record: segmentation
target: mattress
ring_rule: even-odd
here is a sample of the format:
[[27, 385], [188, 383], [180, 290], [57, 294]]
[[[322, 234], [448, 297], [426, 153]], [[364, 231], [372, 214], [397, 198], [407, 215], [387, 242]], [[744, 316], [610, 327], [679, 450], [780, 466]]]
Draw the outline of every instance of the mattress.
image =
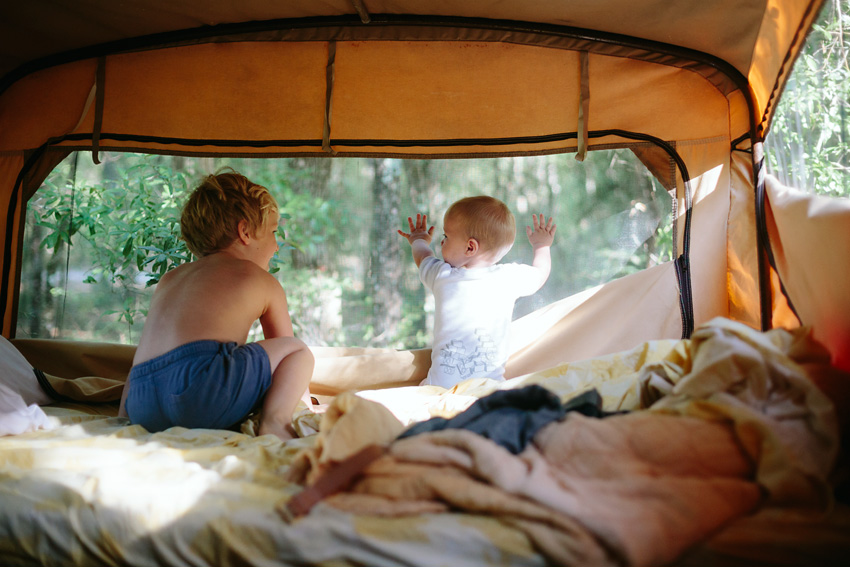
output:
[[[154, 434], [115, 416], [115, 404], [68, 402], [40, 404], [44, 417], [31, 431], [0, 437], [0, 557], [9, 565], [217, 565], [683, 565], [841, 565], [850, 559], [850, 509], [834, 490], [847, 466], [841, 446], [842, 408], [830, 395], [830, 381], [843, 380], [804, 329], [761, 333], [727, 320], [715, 320], [684, 341], [651, 341], [620, 353], [561, 365], [510, 380], [469, 379], [449, 390], [424, 385], [347, 391], [329, 398], [322, 412], [301, 406], [294, 422], [300, 437], [284, 444], [272, 436], [255, 436], [255, 423], [246, 420], [241, 431], [174, 428]], [[597, 413], [566, 411], [538, 425], [521, 447], [507, 445], [497, 428], [467, 416], [501, 394], [513, 400], [539, 387], [551, 394], [564, 409], [580, 397], [596, 400]], [[319, 494], [312, 505], [293, 514], [291, 504], [311, 490]], [[373, 458], [351, 465], [353, 457], [368, 447], [377, 448]], [[498, 424], [507, 418], [490, 408], [477, 413]], [[439, 427], [406, 436], [414, 428], [436, 423]], [[349, 467], [344, 482], [326, 482]]]

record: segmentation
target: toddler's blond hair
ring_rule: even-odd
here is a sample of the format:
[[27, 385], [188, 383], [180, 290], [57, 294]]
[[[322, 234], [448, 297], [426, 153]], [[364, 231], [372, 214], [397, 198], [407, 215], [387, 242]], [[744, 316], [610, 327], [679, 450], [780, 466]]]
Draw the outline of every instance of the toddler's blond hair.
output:
[[241, 220], [246, 220], [251, 234], [256, 235], [261, 228], [265, 226], [271, 216], [278, 214], [278, 206], [275, 200], [265, 187], [255, 184], [243, 175], [230, 169], [223, 172], [207, 176], [191, 194], [183, 209], [180, 222], [182, 236], [190, 251], [199, 258], [221, 250], [233, 243], [238, 236], [238, 225]]
[[505, 203], [495, 198], [488, 196], [474, 196], [462, 199], [452, 204], [444, 215], [444, 221], [451, 218], [460, 222], [464, 227], [467, 233], [467, 238], [476, 238], [483, 251], [497, 251], [500, 257], [507, 253], [513, 245], [516, 234], [516, 225], [514, 216]]

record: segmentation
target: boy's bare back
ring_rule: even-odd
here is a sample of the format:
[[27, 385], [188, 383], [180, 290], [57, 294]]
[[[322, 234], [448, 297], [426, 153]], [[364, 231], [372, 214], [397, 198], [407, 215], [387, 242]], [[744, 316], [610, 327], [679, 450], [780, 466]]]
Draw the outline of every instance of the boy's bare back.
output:
[[[258, 403], [263, 404], [258, 434], [274, 434], [284, 441], [294, 437], [291, 420], [299, 399], [310, 405], [309, 386], [315, 360], [307, 345], [294, 337], [284, 289], [267, 270], [279, 246], [277, 239], [280, 217], [278, 206], [268, 190], [232, 170], [207, 177], [190, 195], [181, 214], [181, 236], [196, 260], [165, 273], [157, 285], [130, 372], [122, 394], [118, 415], [157, 432], [173, 426], [204, 427], [229, 427], [255, 410]], [[249, 331], [256, 320], [261, 322], [264, 339], [246, 346]]]
[[138, 364], [159, 356], [181, 345], [198, 340], [211, 340], [244, 344], [253, 323], [259, 318], [266, 338], [293, 335], [284, 290], [273, 276], [253, 262], [235, 257], [224, 252], [209, 255], [174, 269], [163, 276], [157, 286], [133, 363]]

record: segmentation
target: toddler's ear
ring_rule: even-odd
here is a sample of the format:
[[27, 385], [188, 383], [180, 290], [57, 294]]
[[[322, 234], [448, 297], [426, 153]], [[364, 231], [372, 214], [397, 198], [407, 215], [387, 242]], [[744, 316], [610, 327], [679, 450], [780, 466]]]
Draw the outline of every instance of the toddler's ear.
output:
[[479, 252], [480, 248], [480, 244], [477, 239], [473, 238], [469, 238], [467, 242], [467, 248], [465, 252], [466, 256], [473, 256]]

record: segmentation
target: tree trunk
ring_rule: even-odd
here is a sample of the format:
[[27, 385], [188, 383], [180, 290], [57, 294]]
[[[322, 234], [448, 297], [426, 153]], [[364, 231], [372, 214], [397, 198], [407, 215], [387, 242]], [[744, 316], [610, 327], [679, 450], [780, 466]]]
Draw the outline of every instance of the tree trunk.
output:
[[[24, 320], [19, 321], [19, 325], [24, 329], [28, 337], [47, 337], [45, 322], [45, 314], [50, 311], [49, 304], [51, 298], [47, 281], [48, 277], [45, 260], [46, 250], [40, 247], [43, 229], [33, 224], [29, 231], [25, 254], [29, 261], [23, 264], [24, 271], [22, 275], [22, 291], [27, 290], [27, 294], [21, 293], [21, 303], [19, 307], [19, 317], [23, 316]], [[26, 297], [30, 301], [23, 301]]]
[[[294, 193], [311, 195], [323, 199], [327, 199], [329, 195], [329, 181], [331, 173], [332, 160], [321, 158], [297, 158], [291, 160], [289, 164], [290, 171], [295, 174], [290, 176], [290, 183]], [[305, 268], [316, 269], [322, 266], [335, 265], [335, 255], [339, 252], [331, 246], [322, 246], [312, 255], [300, 250], [292, 250], [292, 269], [300, 269]]]
[[[409, 213], [424, 212], [430, 215], [428, 220], [430, 225], [441, 224], [441, 214], [445, 211], [430, 211], [429, 207], [441, 188], [439, 183], [434, 177], [435, 162], [431, 160], [405, 160], [400, 163], [405, 174], [413, 208]], [[408, 328], [410, 337], [427, 331], [427, 320], [423, 309], [426, 299], [426, 292], [418, 277], [409, 276], [404, 279], [404, 286], [397, 286], [403, 289], [403, 298], [409, 307], [404, 315], [412, 318], [413, 322]], [[413, 264], [412, 257], [408, 244], [396, 234], [391, 234], [400, 245], [400, 274], [409, 274], [414, 273], [408, 264]]]
[[372, 162], [374, 174], [372, 193], [374, 207], [370, 232], [370, 260], [366, 283], [372, 299], [372, 318], [374, 333], [372, 343], [378, 346], [385, 346], [391, 343], [396, 337], [401, 314], [402, 299], [398, 286], [402, 273], [400, 250], [401, 239], [396, 232], [400, 210], [400, 167], [393, 159], [374, 159]]

